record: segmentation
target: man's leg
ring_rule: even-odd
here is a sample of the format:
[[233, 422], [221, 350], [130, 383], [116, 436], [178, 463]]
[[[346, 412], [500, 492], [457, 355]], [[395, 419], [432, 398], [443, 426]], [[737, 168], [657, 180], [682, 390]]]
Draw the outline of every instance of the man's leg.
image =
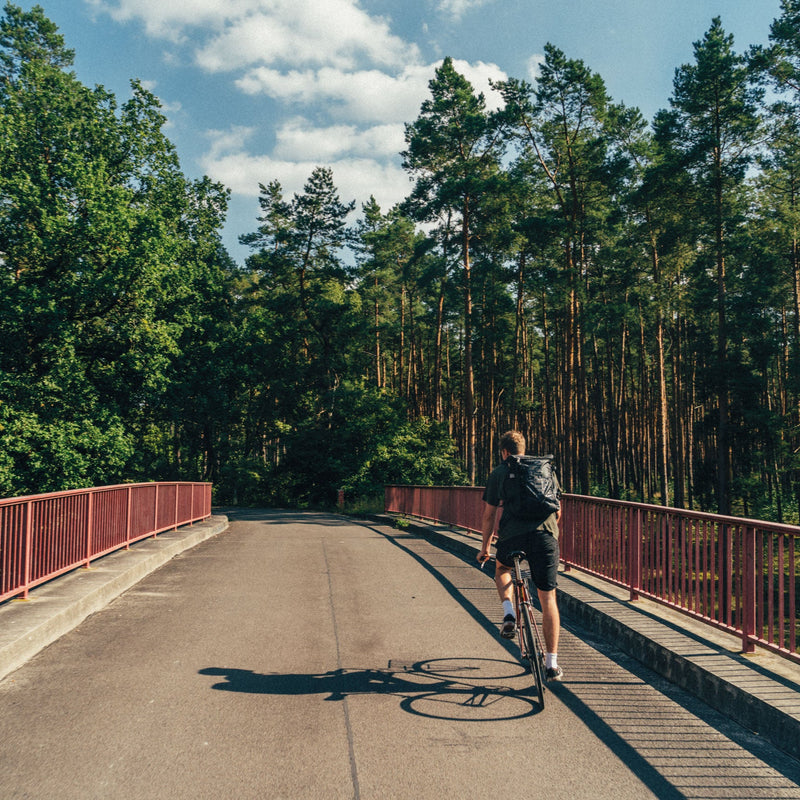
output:
[[507, 600], [513, 602], [513, 591], [512, 568], [506, 566], [499, 561], [495, 561], [495, 582], [501, 602]]
[[500, 635], [506, 638], [513, 638], [516, 627], [516, 621], [514, 611], [514, 594], [512, 576], [512, 568], [504, 565], [498, 560], [495, 561], [495, 581], [498, 593], [504, 609], [504, 617]]
[[560, 628], [560, 617], [557, 605], [556, 589], [547, 591], [537, 590], [542, 610], [543, 629], [546, 647], [546, 656], [545, 671], [547, 680], [561, 681], [563, 677], [563, 670], [558, 666], [557, 656]]
[[543, 630], [547, 652], [553, 654], [557, 654], [558, 650], [560, 627], [560, 616], [557, 604], [556, 589], [548, 591], [537, 590], [542, 610], [542, 614]]
[[558, 650], [560, 630], [560, 616], [557, 604], [556, 588], [558, 575], [559, 555], [558, 539], [545, 531], [538, 531], [531, 537], [529, 559], [542, 611], [542, 625], [546, 648], [545, 661], [546, 676], [548, 680], [562, 680], [563, 672], [558, 665]]

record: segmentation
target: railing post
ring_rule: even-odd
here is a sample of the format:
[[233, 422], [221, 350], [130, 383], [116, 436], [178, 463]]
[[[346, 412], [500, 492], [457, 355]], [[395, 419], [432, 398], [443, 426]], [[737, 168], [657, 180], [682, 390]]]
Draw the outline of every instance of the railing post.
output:
[[89, 568], [92, 556], [93, 528], [94, 492], [90, 491], [87, 494], [87, 514], [86, 537], [86, 553], [85, 568]]
[[641, 588], [642, 574], [642, 509], [632, 507], [629, 511], [628, 524], [628, 564], [629, 600], [634, 601], [639, 600], [639, 592]]
[[31, 576], [32, 546], [32, 524], [33, 504], [31, 500], [25, 503], [26, 513], [25, 538], [25, 551], [23, 576], [24, 584], [23, 599], [28, 599]]
[[154, 515], [153, 519], [154, 519], [152, 531], [153, 538], [157, 538], [158, 522], [158, 513], [159, 491], [159, 484], [155, 483]]
[[130, 550], [131, 528], [132, 500], [132, 487], [128, 485], [126, 495], [126, 514], [125, 549]]
[[575, 539], [574, 528], [574, 502], [567, 502], [564, 498], [561, 501], [562, 506], [563, 530], [564, 546], [561, 554], [561, 558], [564, 564], [564, 571], [567, 572], [571, 571], [571, 566], [574, 556], [574, 543]]
[[743, 575], [742, 600], [742, 653], [752, 653], [755, 649], [754, 637], [756, 633], [756, 591], [757, 587], [756, 566], [756, 529], [752, 526], [745, 526], [743, 533], [743, 563], [742, 567]]

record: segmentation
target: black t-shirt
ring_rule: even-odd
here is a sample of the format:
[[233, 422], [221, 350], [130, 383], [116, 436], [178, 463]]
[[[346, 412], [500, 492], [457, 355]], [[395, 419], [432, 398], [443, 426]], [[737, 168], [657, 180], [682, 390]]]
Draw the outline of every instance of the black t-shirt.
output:
[[[534, 530], [545, 530], [557, 538], [559, 534], [557, 515], [553, 513], [540, 522], [534, 522], [516, 519], [510, 516], [502, 515], [498, 527], [498, 539], [503, 540], [526, 534]], [[501, 463], [491, 473], [486, 484], [483, 496], [483, 501], [494, 507], [501, 506], [504, 480], [506, 476], [508, 468], [505, 463]]]

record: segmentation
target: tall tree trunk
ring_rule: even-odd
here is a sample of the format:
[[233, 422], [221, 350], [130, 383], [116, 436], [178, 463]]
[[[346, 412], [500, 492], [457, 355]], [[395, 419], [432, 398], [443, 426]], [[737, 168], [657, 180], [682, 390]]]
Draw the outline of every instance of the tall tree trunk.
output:
[[444, 417], [442, 402], [442, 361], [443, 327], [444, 307], [446, 280], [446, 276], [441, 280], [437, 303], [434, 363], [433, 390], [434, 395], [433, 402], [433, 415], [435, 420], [442, 421]]
[[401, 287], [400, 305], [401, 303], [400, 314], [400, 331], [399, 354], [399, 368], [398, 385], [400, 396], [406, 396], [405, 381], [405, 327], [406, 305], [406, 291], [404, 283]]
[[469, 199], [465, 200], [462, 224], [462, 242], [464, 293], [464, 329], [465, 333], [464, 352], [464, 397], [466, 464], [468, 478], [471, 486], [475, 484], [476, 472], [476, 428], [474, 386], [474, 375], [472, 355], [472, 306], [471, 283], [470, 238], [470, 222]]
[[664, 324], [662, 312], [660, 308], [657, 312], [656, 329], [658, 409], [657, 414], [657, 446], [659, 485], [662, 505], [670, 506], [669, 476], [668, 471], [669, 458], [668, 425], [668, 408], [664, 348]]
[[510, 414], [515, 426], [517, 425], [517, 416], [518, 394], [521, 389], [519, 382], [521, 364], [524, 360], [522, 344], [522, 336], [524, 308], [524, 286], [526, 259], [524, 252], [519, 254], [518, 265], [516, 295], [516, 306], [511, 378], [512, 395], [510, 401]]
[[[800, 245], [796, 231], [793, 234], [791, 249], [791, 274], [793, 302], [793, 336], [794, 340], [790, 349], [791, 359], [787, 376], [794, 376], [794, 380], [787, 381], [791, 387], [791, 392], [795, 395], [792, 399], [792, 409], [794, 426], [800, 425], [800, 386], [798, 382], [800, 378]], [[796, 207], [796, 200], [793, 193], [792, 200], [792, 209]]]
[[672, 394], [674, 399], [673, 432], [674, 502], [677, 507], [684, 508], [686, 500], [685, 490], [686, 482], [687, 437], [686, 432], [691, 423], [691, 409], [686, 402], [684, 384], [682, 377], [684, 366], [682, 362], [682, 338], [679, 323], [673, 330], [672, 365]]
[[374, 286], [376, 294], [374, 304], [374, 320], [375, 342], [374, 354], [375, 360], [375, 375], [377, 388], [382, 388], [384, 384], [381, 367], [381, 353], [380, 330], [380, 324], [379, 305], [377, 297], [378, 283], [377, 275], [374, 280]]
[[731, 509], [730, 502], [730, 459], [728, 425], [729, 421], [729, 392], [727, 370], [727, 355], [728, 351], [726, 309], [726, 266], [724, 250], [724, 233], [722, 217], [722, 181], [718, 164], [715, 189], [717, 217], [716, 222], [717, 299], [718, 309], [717, 375], [719, 402], [717, 449], [717, 470], [718, 474], [717, 501], [719, 514], [729, 514]]
[[[664, 316], [661, 299], [657, 296], [656, 323], [656, 346], [657, 350], [656, 359], [658, 400], [657, 423], [657, 446], [659, 485], [662, 505], [670, 506], [669, 477], [668, 470], [669, 460], [667, 384], [666, 377], [664, 349]], [[654, 285], [657, 291], [661, 288], [661, 275], [659, 251], [655, 235], [650, 226], [650, 245]], [[650, 224], [649, 209], [646, 213], [648, 227]]]
[[440, 283], [437, 304], [433, 383], [434, 401], [434, 408], [433, 415], [435, 420], [440, 421], [444, 420], [444, 413], [442, 401], [442, 354], [445, 294], [448, 278], [448, 273], [450, 233], [450, 215], [448, 211], [448, 220], [443, 239], [443, 257], [444, 271]]
[[[549, 444], [548, 449], [551, 449], [553, 444], [561, 441], [563, 419], [561, 414], [556, 413], [556, 409], [560, 408], [560, 404], [554, 394], [555, 383], [552, 377], [552, 363], [551, 342], [552, 336], [549, 329], [547, 301], [547, 295], [543, 290], [541, 297], [543, 342], [544, 346], [544, 399], [543, 406], [546, 419], [545, 423]], [[563, 453], [561, 459], [563, 464]]]

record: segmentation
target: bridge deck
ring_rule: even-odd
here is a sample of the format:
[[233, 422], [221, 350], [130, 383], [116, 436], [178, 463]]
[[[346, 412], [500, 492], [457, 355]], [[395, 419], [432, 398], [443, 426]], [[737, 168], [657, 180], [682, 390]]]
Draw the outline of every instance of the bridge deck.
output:
[[[646, 605], [631, 605], [577, 577], [561, 576], [565, 629], [559, 655], [567, 680], [547, 694], [547, 706], [541, 714], [529, 681], [517, 663], [515, 647], [497, 635], [501, 612], [491, 576], [474, 567], [475, 540], [440, 528], [395, 530], [383, 521], [359, 522], [331, 515], [244, 510], [229, 513], [231, 524], [221, 535], [190, 529], [168, 535], [174, 539], [211, 536], [147, 575], [76, 627], [0, 680], [0, 795], [4, 798], [326, 798], [491, 798], [510, 780], [525, 780], [531, 791], [552, 798], [798, 797], [799, 763], [617, 649], [612, 637], [632, 652], [638, 640], [652, 641], [652, 653], [673, 652], [673, 679], [693, 673], [683, 662], [698, 658], [727, 687], [751, 683], [760, 693], [771, 679], [777, 708], [799, 687], [791, 664], [772, 669], [774, 657], [743, 658], [723, 643], [683, 629]], [[120, 582], [121, 561], [142, 558], [134, 552], [110, 557], [93, 569], [48, 585], [31, 602], [0, 606], [0, 629], [7, 638], [42, 637], [45, 617], [86, 616], [79, 600], [102, 583]], [[35, 630], [24, 621], [40, 616]], [[141, 549], [164, 547], [154, 540]]]

